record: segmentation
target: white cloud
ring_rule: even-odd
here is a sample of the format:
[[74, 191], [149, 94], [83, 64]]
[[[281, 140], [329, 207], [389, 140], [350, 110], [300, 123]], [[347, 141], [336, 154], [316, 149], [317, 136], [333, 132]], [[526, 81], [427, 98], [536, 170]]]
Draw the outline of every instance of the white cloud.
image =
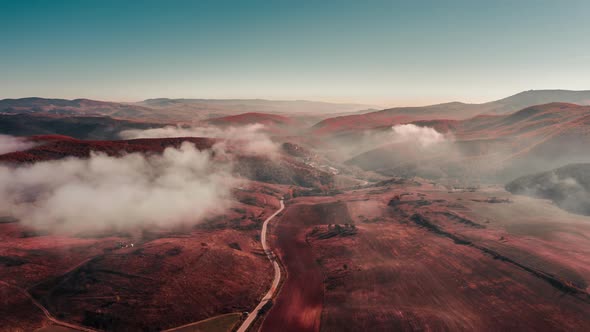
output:
[[143, 130], [127, 130], [120, 133], [120, 136], [125, 139], [148, 138], [185, 137], [198, 137], [221, 138], [228, 142], [220, 143], [225, 148], [228, 146], [236, 146], [241, 154], [250, 155], [264, 155], [270, 157], [274, 157], [278, 151], [278, 145], [272, 141], [263, 131], [265, 125], [259, 124], [246, 125], [248, 126], [223, 128], [213, 127], [176, 127], [172, 126]]
[[114, 158], [100, 153], [92, 153], [89, 159], [70, 158], [56, 161], [39, 162], [32, 165], [18, 167], [0, 166], [0, 212], [12, 215], [20, 219], [22, 223], [38, 228], [59, 232], [122, 230], [153, 225], [165, 226], [197, 223], [207, 216], [226, 208], [231, 202], [231, 189], [239, 185], [240, 180], [232, 176], [230, 163], [221, 165], [211, 160], [210, 151], [200, 151], [186, 141], [178, 148], [168, 148], [160, 155], [146, 156], [136, 153]]
[[0, 154], [4, 154], [17, 151], [21, 151], [26, 150], [34, 146], [35, 143], [29, 142], [22, 138], [5, 135], [0, 135]]
[[433, 145], [447, 141], [447, 138], [442, 134], [438, 132], [433, 128], [429, 127], [423, 127], [417, 126], [413, 124], [405, 124], [399, 125], [392, 126], [392, 138], [395, 143], [416, 143], [420, 146], [425, 148]]

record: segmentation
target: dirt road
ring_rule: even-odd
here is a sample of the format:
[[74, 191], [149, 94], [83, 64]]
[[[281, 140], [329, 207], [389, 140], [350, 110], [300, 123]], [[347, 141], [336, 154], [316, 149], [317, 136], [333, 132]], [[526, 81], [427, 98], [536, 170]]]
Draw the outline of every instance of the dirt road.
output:
[[273, 281], [269, 290], [256, 307], [248, 316], [242, 324], [237, 331], [240, 332], [245, 332], [250, 326], [254, 321], [258, 315], [260, 311], [264, 306], [275, 294], [281, 278], [281, 271], [279, 266], [274, 255], [267, 242], [266, 236], [268, 223], [278, 214], [284, 209], [284, 202], [282, 198], [280, 201], [280, 209], [278, 210], [264, 221], [263, 226], [261, 232], [261, 240], [262, 246], [268, 258], [272, 262], [275, 274]]
[[94, 332], [95, 330], [81, 326], [61, 321], [52, 316], [51, 313], [26, 290], [15, 285], [13, 285], [3, 281], [0, 281], [0, 285], [1, 284], [5, 286], [14, 288], [20, 291], [37, 307], [41, 310], [48, 320], [52, 322], [57, 325], [62, 326], [76, 330], [81, 331], [90, 332]]

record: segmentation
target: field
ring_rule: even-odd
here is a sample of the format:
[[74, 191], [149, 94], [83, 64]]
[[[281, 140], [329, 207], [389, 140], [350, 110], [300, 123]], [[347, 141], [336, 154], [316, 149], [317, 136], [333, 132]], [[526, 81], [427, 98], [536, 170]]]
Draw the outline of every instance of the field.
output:
[[[158, 330], [176, 327], [223, 314], [247, 311], [254, 307], [259, 297], [270, 284], [272, 268], [262, 250], [258, 238], [261, 221], [276, 210], [279, 204], [276, 193], [282, 191], [281, 187], [272, 188], [268, 185], [252, 183], [250, 187], [236, 194], [242, 202], [226, 215], [215, 217], [193, 228], [162, 229], [134, 234], [121, 234], [109, 236], [86, 236], [82, 234], [66, 236], [39, 234], [23, 228], [19, 223], [11, 222], [0, 223], [2, 242], [0, 246], [0, 274], [2, 298], [1, 309], [5, 314], [0, 317], [0, 325], [8, 329], [34, 330], [48, 325], [47, 317], [22, 293], [27, 292], [47, 309], [53, 317], [73, 324], [108, 330]], [[166, 320], [162, 319], [162, 311], [166, 311]]]
[[[300, 108], [308, 102], [168, 100], [158, 99], [132, 104], [107, 103], [84, 100], [46, 100], [38, 98], [2, 101], [8, 134], [24, 137], [0, 136], [7, 152], [0, 156], [0, 175], [8, 184], [1, 187], [0, 244], [0, 331], [235, 331], [249, 325], [249, 331], [590, 331], [590, 217], [571, 213], [562, 202], [574, 192], [582, 209], [568, 209], [580, 213], [588, 205], [586, 165], [590, 106], [565, 103], [585, 99], [590, 92], [542, 105], [527, 104], [529, 92], [485, 104], [452, 103], [339, 114], [336, 104], [316, 103], [314, 107], [333, 110], [322, 115]], [[193, 168], [199, 164], [179, 150], [173, 159], [188, 167], [172, 168], [158, 156], [181, 146], [185, 141], [194, 144], [207, 167]], [[269, 251], [260, 244], [263, 221], [278, 210], [282, 199], [286, 207], [269, 223]], [[279, 290], [268, 303], [264, 298], [273, 280], [273, 266], [268, 260], [280, 262]], [[125, 215], [140, 203], [164, 212], [152, 221], [155, 211]], [[523, 174], [519, 195], [507, 192], [503, 186]], [[121, 139], [120, 130], [136, 129], [137, 139]], [[123, 200], [138, 182], [139, 200]], [[582, 163], [555, 170], [550, 167], [573, 162]], [[95, 229], [87, 212], [96, 209]], [[118, 163], [131, 161], [139, 164], [126, 165], [122, 174]], [[204, 111], [189, 124], [192, 111]], [[214, 202], [197, 210], [201, 202]], [[28, 215], [29, 208], [43, 213]], [[536, 187], [544, 195], [530, 193]], [[284, 107], [298, 112], [279, 112]], [[180, 125], [162, 130], [166, 124]], [[543, 169], [543, 174], [526, 175]], [[180, 132], [191, 137], [175, 137]]]
[[[442, 187], [425, 184], [418, 187], [398, 186], [369, 188], [344, 193], [331, 198], [299, 198], [292, 201], [274, 232], [277, 238], [276, 242], [289, 275], [273, 309], [269, 313], [263, 330], [324, 331], [456, 330], [583, 331], [590, 327], [590, 305], [588, 271], [590, 252], [590, 226], [583, 217], [569, 214], [544, 201], [515, 197], [495, 188], [472, 192], [449, 192]], [[344, 223], [355, 223], [355, 232], [345, 231]], [[545, 212], [542, 218], [533, 212], [538, 208]], [[532, 217], [539, 227], [530, 227]], [[341, 224], [340, 230], [335, 232], [335, 223]]]

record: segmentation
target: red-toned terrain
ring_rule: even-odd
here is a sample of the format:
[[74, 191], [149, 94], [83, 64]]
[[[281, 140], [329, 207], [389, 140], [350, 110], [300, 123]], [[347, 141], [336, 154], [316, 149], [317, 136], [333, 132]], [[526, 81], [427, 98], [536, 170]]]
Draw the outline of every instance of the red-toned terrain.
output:
[[[433, 127], [440, 132], [452, 135], [453, 139], [452, 152], [456, 154], [451, 157], [448, 150], [441, 151], [443, 156], [410, 149], [411, 157], [407, 158], [407, 146], [400, 144], [388, 144], [384, 141], [382, 146], [355, 156], [346, 163], [356, 165], [366, 170], [378, 171], [386, 175], [416, 175], [429, 178], [456, 177], [466, 174], [480, 178], [505, 181], [527, 174], [550, 169], [570, 163], [589, 161], [586, 148], [590, 142], [590, 107], [560, 103], [552, 103], [547, 105], [532, 106], [508, 115], [483, 115], [461, 121], [441, 120], [417, 121], [413, 123], [419, 126]], [[378, 132], [390, 131], [390, 127], [381, 127]], [[419, 170], [425, 165], [430, 165], [430, 169]]]
[[69, 157], [88, 158], [91, 152], [101, 152], [110, 155], [121, 155], [125, 153], [160, 153], [167, 147], [179, 147], [182, 142], [189, 142], [195, 145], [198, 149], [203, 150], [209, 149], [215, 144], [216, 140], [207, 138], [173, 138], [151, 139], [143, 139], [112, 141], [94, 141], [78, 140], [67, 136], [51, 135], [30, 136], [29, 140], [39, 144], [28, 150], [9, 153], [0, 156], [0, 162], [20, 163], [46, 161]]
[[262, 331], [319, 331], [323, 299], [323, 277], [322, 272], [316, 262], [313, 253], [307, 243], [305, 229], [314, 223], [314, 207], [310, 205], [310, 209], [294, 209], [289, 206], [278, 223], [273, 232], [275, 236], [272, 246], [277, 248], [277, 252], [287, 271], [287, 278], [275, 303], [262, 325]]
[[370, 105], [331, 103], [299, 100], [295, 101], [280, 101], [256, 99], [172, 99], [164, 98], [150, 99], [135, 103], [125, 103], [80, 99], [69, 100], [63, 99], [29, 98], [7, 99], [0, 100], [0, 114], [22, 114], [63, 117], [78, 116], [106, 116], [118, 119], [136, 120], [160, 123], [185, 123], [190, 124], [196, 121], [254, 112], [280, 114], [311, 114], [315, 116], [346, 113], [370, 109]]
[[[316, 110], [332, 110], [333, 104], [297, 102], [184, 100], [158, 99], [131, 104], [36, 99], [0, 101], [0, 121], [1, 133], [17, 135], [35, 144], [31, 149], [0, 155], [0, 164], [7, 169], [66, 158], [89, 158], [94, 151], [116, 157], [135, 152], [154, 156], [188, 141], [209, 154], [214, 162], [232, 162], [231, 172], [244, 180], [231, 191], [227, 210], [181, 226], [143, 226], [122, 231], [52, 233], [29, 228], [11, 216], [0, 214], [0, 331], [32, 331], [57, 325], [104, 331], [162, 331], [225, 314], [244, 320], [268, 291], [274, 274], [271, 262], [276, 258], [283, 269], [278, 293], [254, 321], [252, 331], [590, 331], [590, 217], [566, 212], [555, 197], [578, 195], [574, 183], [586, 186], [586, 167], [577, 165], [516, 180], [525, 195], [533, 188], [556, 202], [508, 193], [503, 185], [518, 176], [577, 162], [588, 162], [590, 107], [564, 103], [588, 101], [587, 92], [530, 92], [485, 104], [452, 103], [418, 108], [400, 108], [328, 119], [304, 130], [310, 118], [300, 118], [306, 105]], [[219, 127], [264, 124], [276, 149], [271, 156], [245, 150], [246, 139], [187, 137], [117, 140], [120, 130], [153, 128], [168, 123], [205, 123]], [[425, 150], [412, 142], [380, 142], [373, 139], [388, 137], [392, 124], [409, 123], [444, 133], [444, 144]], [[278, 209], [282, 197], [287, 207], [270, 221], [268, 237], [273, 252], [264, 251], [260, 243], [262, 222]], [[128, 118], [148, 118], [151, 123], [102, 117]], [[531, 107], [533, 101], [561, 101]]]
[[155, 331], [182, 325], [224, 313], [247, 311], [256, 304], [259, 296], [270, 284], [272, 270], [257, 239], [262, 220], [278, 208], [278, 199], [286, 189], [252, 182], [247, 188], [235, 192], [239, 202], [230, 211], [191, 228], [139, 230], [138, 232], [96, 236], [83, 234], [64, 236], [37, 233], [33, 230], [23, 228], [19, 223], [5, 218], [0, 225], [1, 244], [0, 249], [0, 292], [4, 293], [0, 326], [9, 330], [33, 330], [50, 323], [40, 310], [24, 295], [25, 290], [56, 318], [72, 324], [107, 330], [144, 331]]
[[447, 119], [463, 119], [471, 117], [483, 112], [482, 108], [474, 104], [457, 103], [442, 104], [422, 107], [416, 107], [394, 108], [363, 114], [347, 115], [324, 120], [315, 125], [311, 128], [312, 132], [317, 135], [338, 134], [376, 128], [385, 125], [392, 125], [402, 123], [407, 123], [420, 120], [444, 118]]
[[314, 134], [327, 135], [337, 135], [397, 124], [425, 120], [440, 119], [463, 120], [482, 114], [509, 114], [531, 106], [556, 102], [584, 105], [590, 105], [590, 91], [542, 90], [530, 90], [499, 100], [481, 104], [469, 104], [456, 102], [418, 107], [399, 107], [361, 114], [347, 115], [326, 119], [316, 124], [311, 130]]
[[541, 201], [517, 198], [498, 189], [474, 192], [449, 192], [443, 187], [400, 181], [396, 184], [351, 191], [330, 198], [306, 197], [292, 200], [275, 230], [276, 244], [286, 267], [288, 277], [263, 326], [263, 331], [287, 330], [308, 331], [370, 331], [460, 330], [495, 331], [499, 330], [538, 331], [584, 331], [590, 329], [590, 263], [590, 224], [586, 218], [571, 215]]
[[209, 125], [213, 125], [219, 127], [238, 127], [252, 125], [262, 125], [260, 132], [264, 132], [274, 136], [283, 136], [296, 135], [306, 129], [310, 121], [314, 121], [314, 117], [302, 116], [295, 116], [297, 117], [283, 115], [253, 112], [251, 113], [247, 113], [217, 118], [210, 119], [204, 122]]
[[[0, 290], [7, 296], [2, 304], [2, 311], [11, 314], [0, 317], [0, 326], [15, 329], [33, 330], [52, 323], [54, 319], [70, 326], [84, 326], [99, 330], [154, 331], [179, 326], [222, 314], [247, 311], [255, 305], [272, 278], [270, 266], [258, 240], [262, 221], [278, 208], [278, 199], [289, 191], [286, 187], [249, 182], [234, 191], [233, 195], [237, 201], [229, 211], [204, 221], [194, 228], [156, 229], [139, 229], [123, 233], [53, 235], [26, 228], [10, 217], [2, 217], [0, 227], [2, 242], [0, 249]], [[88, 158], [93, 151], [115, 156], [131, 153], [159, 154], [167, 147], [178, 147], [183, 142], [190, 142], [201, 150], [208, 150], [220, 140], [204, 138], [180, 138], [140, 139], [120, 141], [86, 141], [58, 135], [40, 135], [27, 138], [36, 144], [32, 149], [0, 155], [0, 162], [13, 167], [65, 158]], [[273, 158], [239, 154], [240, 141], [227, 143], [228, 152], [237, 154], [236, 173], [268, 182], [317, 186], [330, 186], [332, 176], [298, 161], [287, 154]]]
[[120, 120], [102, 116], [71, 116], [47, 115], [27, 114], [0, 114], [0, 132], [7, 135], [18, 136], [49, 135], [65, 135], [80, 139], [93, 140], [108, 140], [119, 139], [119, 133], [125, 130], [157, 128], [165, 125], [141, 121], [136, 121]]
[[292, 119], [283, 115], [273, 114], [257, 113], [254, 112], [250, 113], [246, 113], [218, 118], [214, 118], [207, 121], [209, 123], [215, 125], [230, 126], [228, 125], [239, 126], [255, 124], [261, 124], [265, 126], [272, 127], [286, 127], [290, 125], [294, 125], [296, 122]]
[[[160, 153], [167, 147], [179, 147], [184, 141], [194, 144], [198, 150], [209, 150], [219, 139], [189, 137], [179, 138], [159, 138], [107, 141], [88, 141], [74, 139], [70, 137], [52, 135], [36, 136], [28, 138], [39, 145], [25, 151], [19, 151], [0, 155], [0, 162], [15, 164], [28, 163], [60, 159], [68, 157], [88, 158], [92, 152], [101, 152], [110, 155], [119, 156], [126, 153]], [[229, 149], [238, 155], [238, 161], [235, 166], [236, 173], [244, 177], [259, 181], [281, 184], [288, 184], [319, 188], [330, 187], [334, 180], [332, 174], [308, 165], [285, 154], [275, 159], [262, 156], [244, 155], [240, 154], [240, 146], [246, 142], [235, 141], [228, 144]]]
[[101, 116], [109, 116], [121, 118], [146, 118], [145, 115], [150, 113], [150, 109], [146, 107], [127, 103], [121, 103], [83, 99], [76, 99], [72, 100], [58, 99], [34, 98], [23, 98], [19, 99], [6, 99], [0, 100], [0, 112], [11, 114], [28, 114], [63, 116], [80, 116], [84, 115]]

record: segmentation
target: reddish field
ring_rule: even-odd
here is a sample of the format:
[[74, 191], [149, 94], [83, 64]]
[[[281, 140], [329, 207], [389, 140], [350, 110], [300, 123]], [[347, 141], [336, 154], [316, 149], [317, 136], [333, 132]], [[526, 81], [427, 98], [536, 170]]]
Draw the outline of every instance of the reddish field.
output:
[[[317, 147], [331, 144], [354, 145], [367, 129], [388, 130], [391, 124], [413, 121], [454, 135], [461, 158], [442, 181], [456, 184], [470, 176], [462, 167], [471, 162], [486, 175], [507, 166], [528, 170], [544, 159], [558, 162], [586, 155], [590, 107], [556, 103], [531, 107], [506, 115], [486, 115], [460, 120], [487, 109], [483, 106], [454, 103], [417, 108], [400, 108], [328, 119], [309, 130], [317, 136], [293, 137], [301, 146], [273, 137], [283, 144], [277, 158], [240, 153], [242, 140], [231, 141], [226, 148], [236, 156], [232, 170], [249, 184], [233, 190], [234, 204], [226, 212], [184, 227], [139, 229], [123, 233], [57, 235], [36, 232], [0, 214], [0, 326], [0, 330], [30, 331], [51, 325], [54, 320], [105, 330], [152, 331], [171, 328], [224, 314], [251, 311], [268, 289], [274, 272], [259, 242], [261, 223], [279, 207], [279, 197], [300, 196], [286, 201], [287, 207], [270, 225], [271, 244], [284, 269], [281, 288], [265, 317], [254, 324], [267, 331], [590, 331], [590, 217], [569, 214], [547, 201], [512, 195], [494, 186], [461, 191], [416, 178], [409, 180], [394, 179], [371, 185], [366, 179], [381, 180], [386, 175], [400, 175], [404, 167], [392, 168], [392, 163], [414, 163], [410, 166], [428, 166], [437, 153], [426, 155], [410, 146], [384, 145], [360, 154], [344, 166], [335, 162], [338, 151], [318, 152]], [[177, 147], [186, 140], [205, 151], [219, 140], [204, 138], [175, 138], [108, 141], [85, 141], [58, 135], [32, 136], [38, 145], [29, 150], [0, 155], [0, 161], [15, 165], [72, 157], [87, 158], [93, 150], [116, 156], [134, 152], [160, 153], [167, 147]], [[290, 133], [302, 120], [269, 114], [247, 113], [208, 121], [220, 125], [239, 125], [263, 122], [272, 130]], [[101, 106], [80, 99], [63, 111]], [[118, 113], [146, 111], [110, 105]], [[497, 154], [497, 166], [480, 157]], [[431, 120], [440, 114], [450, 114], [447, 120]], [[211, 152], [215, 161], [226, 157]], [[338, 141], [350, 134], [346, 144]], [[56, 111], [53, 106], [42, 112]]]
[[9, 330], [33, 330], [49, 324], [43, 313], [21, 292], [27, 290], [56, 318], [66, 322], [100, 329], [134, 331], [151, 331], [183, 325], [221, 314], [251, 310], [268, 287], [272, 278], [272, 268], [262, 250], [258, 238], [262, 221], [279, 207], [278, 197], [283, 195], [287, 188], [253, 183], [248, 187], [235, 193], [240, 202], [224, 215], [211, 218], [193, 228], [147, 230], [109, 236], [86, 236], [81, 234], [66, 236], [38, 234], [25, 229], [17, 222], [0, 223], [0, 281], [0, 293], [4, 295], [0, 303], [0, 311], [13, 314], [0, 315], [0, 326]]
[[313, 253], [307, 242], [306, 235], [306, 228], [319, 222], [313, 218], [317, 215], [315, 206], [311, 205], [302, 207], [298, 205], [290, 205], [286, 210], [273, 232], [275, 236], [273, 244], [287, 272], [287, 277], [276, 300], [274, 305], [262, 325], [262, 331], [319, 331], [323, 297], [322, 272], [314, 257]]
[[[480, 331], [514, 330], [521, 331], [587, 331], [590, 327], [590, 298], [588, 294], [590, 279], [590, 223], [588, 218], [569, 214], [544, 201], [515, 197], [495, 189], [476, 192], [447, 192], [444, 188], [424, 184], [415, 188], [404, 185], [372, 188], [348, 192], [334, 197], [310, 197], [293, 199], [275, 229], [276, 243], [288, 273], [288, 278], [263, 326], [263, 331], [285, 330], [297, 325], [295, 330], [348, 331], [413, 331], [417, 330]], [[344, 225], [353, 222], [356, 226], [355, 232], [348, 232]], [[328, 224], [340, 224], [339, 231]], [[321, 306], [321, 319], [317, 316]]]

